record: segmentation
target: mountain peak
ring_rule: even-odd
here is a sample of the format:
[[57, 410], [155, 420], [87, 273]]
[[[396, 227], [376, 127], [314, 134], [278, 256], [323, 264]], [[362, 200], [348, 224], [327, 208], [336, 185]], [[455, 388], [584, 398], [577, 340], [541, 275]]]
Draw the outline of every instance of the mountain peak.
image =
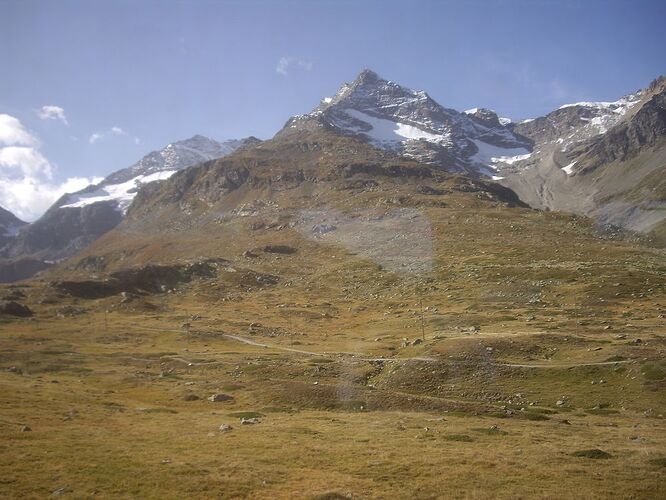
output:
[[184, 142], [203, 141], [211, 141], [213, 140], [209, 138], [200, 134], [196, 134], [194, 135], [188, 139], [183, 140], [177, 142]]
[[369, 69], [363, 69], [356, 78], [355, 83], [363, 84], [374, 83], [378, 82], [383, 80], [377, 73]]
[[512, 158], [529, 154], [531, 146], [529, 141], [517, 136], [505, 126], [511, 120], [499, 118], [493, 111], [483, 109], [467, 114], [443, 107], [423, 91], [416, 91], [380, 77], [373, 71], [365, 68], [352, 84], [344, 84], [333, 98], [326, 98], [310, 114], [293, 117], [285, 126], [283, 132], [315, 130], [320, 127], [345, 135], [354, 135], [381, 149], [386, 149], [419, 161], [439, 166], [453, 172], [466, 172], [476, 175], [495, 176], [497, 158]]

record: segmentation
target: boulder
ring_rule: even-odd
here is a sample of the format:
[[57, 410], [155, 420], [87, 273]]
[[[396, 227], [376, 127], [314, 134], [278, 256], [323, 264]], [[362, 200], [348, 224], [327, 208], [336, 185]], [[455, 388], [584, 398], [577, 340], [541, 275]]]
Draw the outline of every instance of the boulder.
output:
[[208, 399], [209, 401], [214, 402], [221, 402], [232, 401], [234, 398], [231, 396], [224, 394], [218, 393], [211, 395]]

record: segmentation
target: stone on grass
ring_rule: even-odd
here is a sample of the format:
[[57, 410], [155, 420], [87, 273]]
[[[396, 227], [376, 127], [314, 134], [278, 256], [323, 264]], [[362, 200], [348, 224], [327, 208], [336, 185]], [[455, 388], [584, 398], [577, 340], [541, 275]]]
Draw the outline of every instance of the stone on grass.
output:
[[218, 393], [211, 395], [208, 399], [209, 401], [214, 402], [221, 402], [230, 401], [234, 399], [233, 397], [225, 394]]
[[252, 425], [261, 423], [261, 420], [258, 418], [241, 418], [241, 425]]

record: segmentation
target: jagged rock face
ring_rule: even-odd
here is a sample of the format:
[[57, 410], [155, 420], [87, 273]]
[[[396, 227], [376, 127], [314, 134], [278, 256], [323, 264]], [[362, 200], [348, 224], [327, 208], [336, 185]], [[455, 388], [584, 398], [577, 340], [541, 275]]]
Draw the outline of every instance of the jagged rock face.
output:
[[631, 120], [611, 129], [597, 140], [586, 143], [572, 153], [578, 156], [578, 161], [588, 170], [617, 160], [624, 161], [640, 152], [643, 147], [655, 145], [658, 141], [666, 135], [666, 94], [662, 93], [653, 96], [638, 110]]
[[113, 203], [122, 213], [126, 211], [141, 186], [155, 181], [167, 179], [176, 172], [196, 164], [226, 156], [242, 146], [254, 144], [260, 141], [253, 137], [241, 140], [232, 140], [221, 143], [200, 135], [196, 135], [189, 139], [170, 144], [161, 150], [152, 152], [130, 167], [118, 171], [111, 174], [100, 183], [73, 194], [67, 195], [56, 203], [55, 207], [66, 208], [70, 207], [78, 208], [103, 201]]
[[639, 103], [642, 94], [639, 90], [636, 94], [626, 96], [615, 102], [588, 102], [565, 105], [543, 117], [521, 122], [513, 126], [513, 131], [532, 140], [537, 145], [555, 142], [561, 149], [565, 149], [571, 145], [594, 137], [603, 134], [620, 121]]
[[46, 260], [59, 260], [72, 255], [83, 248], [103, 234], [117, 225], [122, 219], [122, 213], [116, 208], [112, 202], [100, 202], [78, 208], [60, 208], [52, 209], [41, 218], [22, 231], [16, 239], [5, 251], [5, 256], [9, 258], [16, 258], [29, 255]]
[[119, 184], [135, 178], [140, 175], [146, 176], [162, 172], [177, 171], [195, 164], [229, 155], [243, 145], [252, 144], [259, 142], [257, 138], [251, 137], [246, 139], [225, 141], [221, 143], [200, 135], [196, 135], [192, 138], [167, 145], [164, 149], [152, 152], [130, 167], [113, 173], [106, 178], [102, 184]]
[[4, 208], [0, 207], [0, 247], [6, 244], [15, 238], [21, 228], [25, 226], [27, 223], [19, 219], [12, 213]]
[[530, 153], [531, 140], [514, 134], [492, 111], [481, 109], [468, 114], [442, 107], [424, 92], [411, 90], [381, 78], [372, 71], [366, 70], [351, 84], [344, 84], [333, 98], [327, 98], [311, 113], [291, 118], [280, 133], [284, 135], [298, 131], [325, 128], [341, 134], [358, 136], [378, 148], [394, 151], [404, 156], [425, 163], [438, 166], [451, 172], [465, 172], [472, 175], [494, 175], [495, 165], [498, 158], [509, 158]]
[[500, 169], [502, 176], [502, 183], [517, 192], [519, 196], [533, 207], [574, 212], [596, 217], [601, 223], [615, 225], [642, 232], [650, 232], [666, 242], [666, 182], [663, 175], [666, 170], [666, 78], [660, 77], [647, 88], [613, 102], [579, 103], [564, 106], [546, 116], [516, 124], [513, 131], [534, 141], [534, 151], [529, 157]]
[[475, 108], [461, 113], [441, 106], [424, 92], [407, 89], [365, 70], [352, 84], [344, 84], [334, 97], [325, 99], [311, 113], [290, 118], [278, 137], [305, 131], [325, 130], [357, 137], [376, 147], [453, 172], [460, 172], [475, 176], [488, 176], [512, 189], [526, 202], [535, 208], [562, 210], [598, 217], [600, 221], [642, 231], [649, 231], [666, 219], [666, 208], [663, 194], [666, 189], [658, 173], [664, 169], [663, 158], [666, 152], [660, 152], [664, 141], [664, 107], [666, 79], [660, 77], [648, 87], [613, 102], [583, 102], [565, 105], [545, 116], [515, 124], [487, 109]]
[[[152, 152], [130, 167], [114, 172], [97, 185], [90, 186], [76, 193], [63, 195], [40, 219], [24, 228], [13, 238], [5, 242], [0, 252], [0, 256], [4, 259], [1, 266], [4, 271], [0, 277], [0, 281], [12, 281], [17, 276], [21, 279], [31, 276], [30, 271], [36, 272], [48, 266], [44, 262], [58, 261], [73, 255], [119, 224], [141, 187], [170, 177], [178, 171], [202, 162], [224, 156], [243, 146], [254, 144], [260, 141], [253, 137], [241, 140], [233, 140], [222, 143], [197, 135], [192, 138], [167, 145], [164, 149]], [[20, 259], [33, 264], [16, 267], [11, 260]], [[42, 262], [41, 266], [34, 263]]]

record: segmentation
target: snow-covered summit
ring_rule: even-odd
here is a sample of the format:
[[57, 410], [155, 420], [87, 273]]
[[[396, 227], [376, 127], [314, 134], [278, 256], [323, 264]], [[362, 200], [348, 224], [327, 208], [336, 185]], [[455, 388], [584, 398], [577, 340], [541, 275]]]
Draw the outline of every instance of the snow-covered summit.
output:
[[117, 209], [124, 213], [127, 209], [141, 186], [148, 183], [166, 179], [178, 171], [202, 162], [215, 159], [230, 154], [248, 141], [255, 139], [230, 140], [221, 143], [201, 135], [196, 135], [188, 139], [171, 143], [162, 149], [150, 153], [131, 166], [108, 175], [101, 183], [86, 188], [76, 193], [68, 195], [59, 202], [58, 208], [80, 208], [98, 202], [114, 202]]
[[334, 97], [324, 99], [311, 113], [294, 117], [286, 123], [282, 133], [319, 126], [328, 128], [342, 134], [359, 136], [378, 148], [387, 149], [423, 162], [437, 165], [451, 171], [464, 171], [475, 174], [493, 175], [496, 163], [488, 160], [487, 150], [492, 149], [495, 153], [492, 158], [508, 157], [529, 154], [530, 142], [514, 134], [507, 126], [511, 122], [506, 119], [500, 119], [494, 112], [481, 108], [463, 113], [441, 106], [425, 92], [410, 89], [381, 77], [371, 70], [363, 70], [353, 83], [344, 83]]
[[578, 108], [581, 115], [581, 120], [586, 121], [585, 129], [575, 135], [578, 140], [586, 139], [595, 135], [604, 133], [618, 123], [634, 106], [640, 102], [643, 95], [643, 91], [638, 92], [625, 96], [616, 101], [610, 102], [581, 102], [563, 105], [557, 110], [565, 110], [571, 108]]
[[114, 172], [105, 179], [101, 184], [115, 184], [127, 181], [140, 175], [147, 176], [160, 172], [169, 171], [176, 171], [201, 162], [217, 158], [230, 154], [243, 144], [243, 140], [230, 140], [221, 143], [201, 135], [196, 135], [191, 138], [171, 143], [162, 149], [149, 153], [136, 163], [127, 168]]

